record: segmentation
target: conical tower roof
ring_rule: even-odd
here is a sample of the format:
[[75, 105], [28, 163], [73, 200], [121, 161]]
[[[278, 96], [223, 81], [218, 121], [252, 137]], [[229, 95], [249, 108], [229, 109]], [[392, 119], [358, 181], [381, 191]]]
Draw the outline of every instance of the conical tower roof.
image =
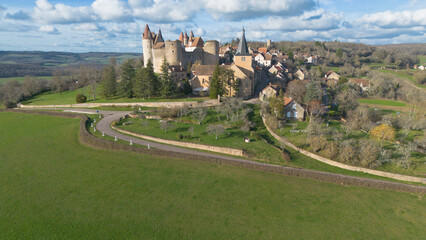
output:
[[178, 40], [182, 42], [183, 44], [184, 40], [184, 37], [182, 31], [181, 33]]
[[160, 29], [155, 39], [154, 44], [158, 43], [159, 42], [164, 42], [164, 40], [162, 36], [161, 29]]
[[190, 36], [188, 37], [193, 38], [194, 38], [194, 35], [192, 29], [190, 32]]
[[143, 34], [143, 39], [151, 39], [151, 33], [148, 25], [147, 23]]
[[248, 49], [246, 40], [245, 35], [245, 31], [243, 27], [242, 32], [240, 42], [239, 42], [236, 54], [236, 56], [248, 56], [250, 55]]

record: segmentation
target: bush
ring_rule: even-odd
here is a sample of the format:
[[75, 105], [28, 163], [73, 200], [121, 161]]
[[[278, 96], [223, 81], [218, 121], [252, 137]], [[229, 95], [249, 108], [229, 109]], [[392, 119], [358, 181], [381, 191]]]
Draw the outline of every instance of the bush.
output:
[[260, 136], [254, 131], [250, 131], [250, 137], [255, 140], [259, 140], [260, 138]]
[[393, 128], [386, 124], [382, 124], [378, 126], [373, 128], [370, 132], [371, 136], [375, 137], [381, 140], [384, 140], [391, 141], [395, 139], [395, 131]]
[[181, 140], [182, 139], [185, 137], [180, 133], [178, 135], [177, 133], [177, 138]]
[[16, 103], [12, 101], [6, 100], [4, 103], [5, 107], [8, 108], [14, 108], [18, 105]]
[[80, 93], [78, 94], [77, 94], [76, 98], [76, 102], [79, 103], [83, 103], [87, 101], [87, 97], [84, 95]]
[[286, 163], [289, 163], [291, 161], [291, 157], [289, 153], [288, 152], [284, 150], [282, 153], [283, 153], [283, 158]]

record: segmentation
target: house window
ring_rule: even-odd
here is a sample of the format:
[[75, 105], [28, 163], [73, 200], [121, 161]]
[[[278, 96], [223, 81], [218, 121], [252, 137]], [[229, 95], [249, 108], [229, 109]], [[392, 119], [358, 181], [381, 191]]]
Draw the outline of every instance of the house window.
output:
[[245, 61], [245, 57], [241, 57], [241, 61]]
[[294, 112], [294, 118], [297, 118], [297, 112]]
[[290, 118], [291, 116], [291, 112], [287, 112], [287, 118]]

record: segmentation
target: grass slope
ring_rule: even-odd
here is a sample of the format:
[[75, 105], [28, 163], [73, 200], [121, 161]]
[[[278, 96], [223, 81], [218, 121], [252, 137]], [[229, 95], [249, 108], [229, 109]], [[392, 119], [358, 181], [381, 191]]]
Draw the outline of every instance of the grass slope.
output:
[[408, 80], [411, 84], [423, 89], [426, 89], [426, 85], [418, 84], [412, 75], [408, 74], [407, 71], [408, 70], [400, 70], [398, 71], [386, 69], [379, 69], [378, 71], [385, 73], [391, 74], [397, 76], [398, 78]]
[[208, 163], [167, 159], [131, 153], [99, 150], [80, 145], [77, 138], [78, 120], [13, 113], [0, 113], [0, 144], [1, 150], [0, 173], [0, 235], [4, 239], [304, 239], [418, 239], [426, 234], [426, 200], [418, 196], [405, 193], [382, 191], [367, 188], [343, 186]]
[[406, 107], [407, 105], [406, 103], [399, 101], [383, 99], [371, 99], [363, 98], [365, 99], [360, 99], [358, 100], [360, 103], [378, 105], [388, 106], [401, 107]]
[[76, 104], [75, 98], [78, 93], [82, 93], [88, 97], [88, 103], [122, 103], [145, 102], [149, 102], [160, 101], [164, 102], [175, 101], [199, 101], [208, 100], [208, 98], [191, 98], [169, 99], [165, 99], [153, 98], [149, 99], [129, 98], [114, 97], [108, 100], [101, 96], [101, 92], [100, 87], [97, 88], [96, 101], [93, 101], [93, 97], [90, 90], [90, 86], [70, 91], [62, 92], [63, 93], [48, 92], [37, 95], [31, 99], [24, 101], [23, 104], [34, 105], [55, 105], [72, 104]]

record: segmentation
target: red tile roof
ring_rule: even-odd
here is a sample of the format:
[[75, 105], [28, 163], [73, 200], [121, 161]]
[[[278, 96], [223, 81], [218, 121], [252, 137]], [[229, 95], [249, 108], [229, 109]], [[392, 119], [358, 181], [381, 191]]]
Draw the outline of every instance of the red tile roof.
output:
[[292, 102], [293, 102], [293, 99], [285, 97], [284, 98], [284, 106], [286, 106]]
[[263, 48], [258, 48], [258, 51], [266, 54], [267, 52], [267, 47], [261, 47]]

